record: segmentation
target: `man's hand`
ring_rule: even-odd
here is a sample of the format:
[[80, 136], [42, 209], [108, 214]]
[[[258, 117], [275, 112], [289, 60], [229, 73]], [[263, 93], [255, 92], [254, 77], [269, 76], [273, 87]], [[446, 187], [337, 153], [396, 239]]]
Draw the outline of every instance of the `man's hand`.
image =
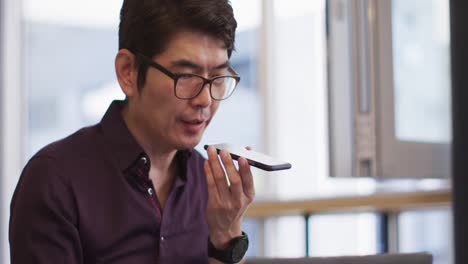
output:
[[[253, 179], [249, 164], [245, 158], [238, 158], [239, 169], [236, 168], [232, 159], [229, 153], [225, 151], [220, 151], [219, 155], [226, 171], [225, 173], [223, 169], [217, 153], [214, 147], [210, 146], [207, 148], [208, 158], [204, 165], [208, 186], [209, 200], [208, 198], [207, 220], [209, 229], [210, 239], [214, 246], [219, 249], [223, 249], [227, 247], [230, 240], [241, 235], [241, 222], [243, 214], [254, 199], [255, 193]], [[229, 180], [230, 186], [226, 180], [226, 174]]]

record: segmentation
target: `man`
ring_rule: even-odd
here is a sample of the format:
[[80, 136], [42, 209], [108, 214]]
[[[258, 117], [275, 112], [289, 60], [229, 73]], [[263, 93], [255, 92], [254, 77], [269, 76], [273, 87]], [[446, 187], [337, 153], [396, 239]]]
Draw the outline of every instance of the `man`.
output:
[[227, 152], [220, 152], [221, 162], [212, 146], [206, 150], [209, 158], [206, 162], [194, 148], [219, 107], [220, 101], [229, 98], [240, 79], [228, 63], [233, 48], [236, 23], [228, 0], [124, 0], [119, 31], [119, 49], [115, 61], [116, 74], [122, 90], [128, 98], [124, 101], [114, 101], [99, 124], [82, 129], [70, 136], [46, 147], [37, 153], [24, 168], [11, 204], [10, 233], [11, 257], [12, 263], [199, 263], [239, 262], [247, 249], [248, 241], [240, 226], [243, 214], [254, 197], [253, 179], [247, 160], [240, 158], [237, 170]]

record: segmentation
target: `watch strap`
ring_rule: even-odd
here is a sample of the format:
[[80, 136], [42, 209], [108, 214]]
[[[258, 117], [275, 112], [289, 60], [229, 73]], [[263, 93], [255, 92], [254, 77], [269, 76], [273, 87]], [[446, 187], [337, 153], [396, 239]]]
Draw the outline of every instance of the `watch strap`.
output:
[[208, 256], [216, 259], [224, 263], [230, 263], [228, 264], [240, 262], [243, 258], [248, 248], [249, 242], [247, 234], [243, 231], [241, 236], [233, 238], [229, 243], [228, 247], [223, 250], [217, 249], [212, 243], [210, 239], [208, 239]]

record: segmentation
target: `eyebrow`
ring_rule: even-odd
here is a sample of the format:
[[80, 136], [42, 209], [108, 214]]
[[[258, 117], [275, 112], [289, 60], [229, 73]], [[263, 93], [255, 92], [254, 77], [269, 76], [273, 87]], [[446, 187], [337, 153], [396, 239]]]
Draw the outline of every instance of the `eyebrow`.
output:
[[[189, 60], [183, 59], [182, 59], [172, 62], [172, 64], [173, 66], [184, 67], [199, 70], [203, 70], [203, 67]], [[225, 61], [225, 62], [214, 67], [212, 69], [216, 70], [217, 69], [221, 69], [230, 67], [230, 63], [229, 61]]]

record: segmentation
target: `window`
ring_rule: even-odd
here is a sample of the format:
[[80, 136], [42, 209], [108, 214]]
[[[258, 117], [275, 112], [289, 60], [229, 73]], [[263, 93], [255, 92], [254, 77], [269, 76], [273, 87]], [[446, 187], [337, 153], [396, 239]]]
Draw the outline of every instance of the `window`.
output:
[[420, 252], [424, 251], [433, 253], [434, 264], [443, 264], [454, 263], [453, 238], [452, 225], [447, 223], [453, 223], [451, 210], [447, 209], [432, 209], [430, 210], [421, 210], [402, 213], [399, 218], [399, 229], [400, 229], [398, 242], [400, 252]]
[[54, 141], [69, 135], [81, 127], [98, 122], [112, 99], [125, 98], [118, 85], [114, 71], [114, 60], [118, 47], [118, 37], [117, 33], [119, 12], [122, 1], [103, 1], [86, 3], [82, 1], [53, 1], [41, 2], [26, 0], [23, 3], [24, 12], [23, 23], [24, 40], [23, 51], [23, 86], [26, 91], [28, 109], [25, 160], [29, 159], [37, 150]]
[[450, 144], [451, 140], [450, 103], [450, 69], [449, 2], [445, 0], [379, 1], [371, 0], [353, 1], [329, 0], [329, 40], [330, 114], [331, 174], [335, 176], [366, 176], [389, 177], [446, 178], [450, 173]]
[[[450, 50], [449, 1], [443, 0], [434, 0], [428, 1], [414, 0], [404, 2], [395, 0], [391, 2], [379, 2], [377, 15], [383, 18], [377, 22], [391, 27], [383, 32], [392, 32], [392, 41], [380, 41], [379, 52], [381, 58], [379, 63], [381, 92], [379, 96], [381, 117], [380, 130], [380, 165], [383, 176], [390, 176], [446, 178], [450, 175], [451, 110]], [[391, 10], [391, 17], [382, 14], [383, 10]], [[381, 34], [379, 39], [387, 39]]]
[[[451, 106], [449, 0], [394, 0], [390, 1], [368, 0], [328, 0], [329, 93], [330, 125], [330, 174], [336, 177], [373, 176], [376, 184], [384, 181], [398, 188], [422, 185], [443, 186], [450, 174], [451, 120], [450, 110]], [[434, 263], [450, 263], [454, 261], [450, 247], [433, 241], [451, 241], [451, 234], [446, 230], [438, 232], [440, 226], [451, 227], [450, 210], [431, 210], [426, 212], [402, 213], [398, 218], [399, 229], [398, 250], [404, 252], [419, 250], [430, 251], [434, 256]], [[408, 181], [394, 178], [413, 178]]]
[[0, 141], [1, 157], [0, 176], [0, 195], [1, 199], [0, 210], [0, 262], [4, 263], [8, 263], [9, 259], [8, 229], [9, 203], [22, 166], [21, 157], [21, 146], [22, 140], [21, 135], [23, 122], [21, 118], [22, 104], [22, 95], [19, 83], [20, 77], [20, 46], [21, 24], [20, 19], [21, 9], [18, 1], [10, 0], [0, 0], [0, 69], [2, 72], [0, 74], [0, 120], [1, 124]]

